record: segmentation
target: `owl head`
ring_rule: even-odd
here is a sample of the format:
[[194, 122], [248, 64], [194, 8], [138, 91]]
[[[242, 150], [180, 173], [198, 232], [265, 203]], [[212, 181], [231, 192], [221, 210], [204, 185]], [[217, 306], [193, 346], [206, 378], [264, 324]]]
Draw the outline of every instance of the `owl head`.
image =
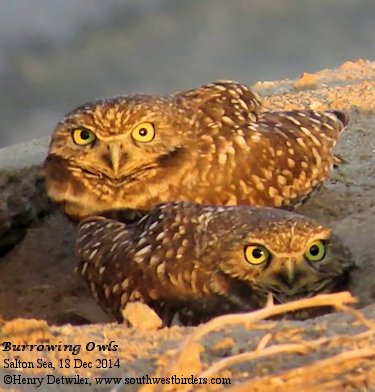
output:
[[[349, 251], [340, 240], [330, 229], [307, 217], [286, 211], [269, 208], [233, 208], [227, 207], [221, 214], [226, 215], [220, 218], [219, 213], [210, 221], [209, 225], [212, 229], [212, 240], [221, 245], [216, 262], [219, 270], [230, 280], [234, 280], [245, 288], [251, 287], [251, 292], [256, 293], [260, 301], [264, 301], [268, 292], [272, 293], [276, 301], [281, 303], [302, 297], [311, 296], [320, 292], [328, 292], [336, 290], [346, 283], [349, 271], [353, 266]], [[208, 252], [212, 251], [211, 240], [208, 240]], [[224, 236], [225, 226], [228, 230]], [[246, 289], [243, 294], [247, 295]]]
[[191, 90], [164, 97], [144, 95], [124, 96], [91, 102], [72, 110], [57, 125], [53, 133], [47, 158], [44, 165], [47, 179], [47, 190], [52, 200], [61, 205], [67, 215], [73, 218], [79, 218], [108, 210], [143, 207], [148, 209], [150, 200], [163, 193], [168, 194], [170, 183], [177, 183], [176, 173], [183, 173], [189, 169], [189, 165], [198, 152], [204, 154], [208, 147], [207, 142], [199, 137], [200, 132], [216, 129], [225, 122], [233, 124], [235, 119], [237, 124], [253, 119], [260, 105], [258, 97], [246, 87], [233, 82], [216, 82]]

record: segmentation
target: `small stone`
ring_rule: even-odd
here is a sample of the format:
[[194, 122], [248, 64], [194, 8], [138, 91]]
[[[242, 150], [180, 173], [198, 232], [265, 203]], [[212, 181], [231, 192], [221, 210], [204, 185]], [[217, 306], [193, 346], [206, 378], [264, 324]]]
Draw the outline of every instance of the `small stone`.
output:
[[309, 106], [310, 109], [316, 111], [324, 110], [324, 106], [321, 102], [317, 101], [312, 101]]
[[301, 77], [293, 83], [293, 86], [298, 89], [300, 89], [316, 87], [317, 83], [318, 83], [318, 79], [315, 75], [308, 73], [303, 73]]
[[216, 342], [213, 346], [213, 350], [217, 351], [226, 350], [231, 348], [235, 345], [235, 341], [230, 337], [226, 337]]
[[132, 327], [141, 330], [154, 330], [158, 329], [162, 327], [162, 321], [155, 311], [145, 304], [140, 302], [129, 302], [126, 306], [122, 313], [124, 320]]

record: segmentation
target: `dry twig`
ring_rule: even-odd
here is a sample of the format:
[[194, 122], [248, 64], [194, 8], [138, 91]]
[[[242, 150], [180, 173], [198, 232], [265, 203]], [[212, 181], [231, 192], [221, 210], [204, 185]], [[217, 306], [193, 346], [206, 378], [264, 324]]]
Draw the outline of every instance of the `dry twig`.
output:
[[[244, 392], [250, 390], [265, 390], [269, 391], [282, 389], [283, 391], [292, 390], [301, 390], [302, 386], [304, 391], [323, 390], [341, 390], [348, 381], [347, 378], [348, 374], [347, 369], [344, 365], [350, 366], [352, 370], [358, 367], [351, 363], [356, 360], [363, 360], [375, 357], [375, 346], [371, 346], [360, 349], [355, 349], [338, 354], [315, 362], [311, 364], [292, 369], [281, 374], [263, 377], [247, 381], [229, 389], [228, 392]], [[333, 380], [327, 380], [323, 383], [324, 379], [329, 378], [329, 376], [336, 378]], [[340, 381], [339, 376], [340, 374], [344, 376]], [[331, 389], [334, 385], [335, 389]]]
[[[344, 309], [345, 304], [351, 304], [357, 301], [349, 292], [343, 292], [341, 293], [319, 295], [315, 297], [303, 299], [279, 305], [271, 305], [260, 310], [243, 314], [233, 314], [218, 317], [197, 328], [182, 344], [175, 354], [171, 356], [164, 367], [159, 370], [161, 377], [167, 377], [174, 374], [181, 374], [188, 354], [191, 349], [202, 337], [211, 332], [233, 324], [252, 324], [273, 316], [279, 315], [288, 312], [302, 309], [310, 307], [315, 307], [332, 306], [339, 309]], [[245, 353], [220, 361], [204, 372], [200, 376], [216, 373], [219, 370], [239, 361], [247, 360], [262, 356], [267, 356], [282, 352], [305, 352], [311, 349], [311, 344], [306, 344], [298, 344], [282, 345], [270, 347], [263, 350], [256, 350], [253, 352]], [[267, 340], [259, 347], [262, 348], [268, 344]], [[319, 340], [314, 343], [318, 344]]]

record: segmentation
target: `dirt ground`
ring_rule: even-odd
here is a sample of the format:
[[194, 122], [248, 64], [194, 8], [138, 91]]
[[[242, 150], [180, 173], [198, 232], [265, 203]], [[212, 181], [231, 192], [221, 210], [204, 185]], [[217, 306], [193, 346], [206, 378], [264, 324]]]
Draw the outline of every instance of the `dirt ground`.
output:
[[[83, 284], [74, 273], [76, 262], [73, 250], [74, 229], [58, 212], [43, 204], [44, 195], [34, 194], [30, 198], [27, 184], [23, 186], [24, 198], [13, 203], [13, 208], [20, 209], [27, 203], [33, 207], [2, 219], [0, 198], [0, 236], [9, 238], [8, 243], [19, 239], [7, 220], [17, 216], [21, 227], [25, 227], [33, 220], [32, 226], [22, 230], [26, 237], [0, 259], [0, 316], [2, 320], [0, 342], [59, 344], [82, 344], [82, 350], [77, 356], [69, 352], [18, 352], [0, 351], [0, 363], [6, 359], [36, 362], [39, 358], [53, 363], [55, 370], [41, 368], [0, 370], [0, 386], [4, 388], [4, 375], [21, 375], [25, 377], [40, 377], [48, 374], [90, 377], [94, 390], [138, 390], [141, 385], [103, 386], [94, 382], [94, 376], [131, 377], [159, 374], [163, 366], [172, 368], [178, 361], [169, 362], [172, 349], [197, 329], [176, 327], [148, 331], [127, 328], [110, 321], [94, 302]], [[335, 149], [347, 162], [334, 171], [330, 179], [299, 211], [331, 226], [349, 247], [357, 267], [351, 278], [350, 290], [359, 299], [358, 308], [368, 307], [362, 310], [367, 318], [375, 320], [375, 268], [375, 126], [375, 63], [362, 60], [344, 63], [338, 70], [324, 70], [313, 75], [303, 74], [297, 81], [259, 82], [254, 87], [265, 99], [265, 108], [287, 109], [302, 108], [344, 108], [350, 110], [351, 121]], [[375, 390], [375, 370], [370, 366], [375, 357], [374, 323], [343, 313], [336, 313], [303, 322], [295, 321], [266, 321], [250, 325], [243, 322], [236, 326], [226, 327], [224, 331], [210, 333], [199, 343], [185, 351], [184, 367], [179, 369], [186, 377], [203, 374], [211, 364], [229, 356], [255, 351], [257, 355], [242, 364], [229, 367], [217, 373], [218, 377], [228, 377], [232, 380], [228, 390], [271, 390], [282, 385], [284, 390], [297, 390], [301, 377], [308, 383], [304, 385], [306, 391], [310, 385], [303, 376], [303, 370], [297, 371], [303, 365], [309, 365], [309, 374], [322, 374], [316, 366], [326, 358], [347, 354], [351, 350], [365, 350], [346, 359], [351, 365], [349, 370], [343, 366], [340, 373], [332, 371], [319, 385], [330, 386], [331, 390], [352, 389]], [[91, 361], [120, 359], [120, 368], [67, 368], [58, 366], [63, 359]], [[282, 345], [307, 341], [311, 344], [273, 354], [272, 361], [259, 356], [259, 343], [262, 351], [272, 343]], [[109, 344], [110, 340], [119, 346], [117, 350], [89, 351], [84, 349], [86, 343]], [[4, 192], [10, 189], [9, 173], [17, 179], [18, 171], [0, 170], [0, 188]], [[70, 386], [57, 384], [47, 385], [45, 379], [40, 390], [83, 390], [81, 385]], [[35, 182], [39, 175], [39, 168], [22, 170], [20, 178]], [[169, 385], [159, 389], [143, 386], [143, 390], [188, 390], [192, 385]], [[29, 390], [31, 385], [8, 385], [7, 390]], [[218, 390], [224, 386], [204, 385], [201, 390]], [[315, 340], [329, 338], [326, 342], [310, 343]], [[291, 369], [296, 369], [298, 376], [292, 377]], [[197, 385], [192, 390], [200, 390]]]

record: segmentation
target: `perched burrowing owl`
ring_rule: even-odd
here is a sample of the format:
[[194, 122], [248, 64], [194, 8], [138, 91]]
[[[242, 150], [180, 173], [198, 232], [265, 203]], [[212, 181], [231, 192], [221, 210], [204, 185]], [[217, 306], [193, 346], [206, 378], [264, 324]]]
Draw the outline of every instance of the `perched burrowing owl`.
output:
[[326, 179], [330, 172], [333, 161], [333, 148], [340, 133], [348, 121], [347, 115], [339, 111], [316, 112], [312, 111], [270, 112], [261, 112], [259, 98], [245, 86], [234, 82], [215, 82], [195, 89], [164, 97], [142, 95], [126, 96], [92, 102], [74, 109], [58, 124], [53, 134], [48, 156], [45, 163], [48, 193], [53, 201], [59, 204], [67, 215], [75, 219], [108, 211], [125, 209], [148, 210], [158, 203], [173, 201], [184, 201], [216, 205], [240, 205], [244, 204], [279, 207], [295, 204], [300, 201]]
[[165, 203], [157, 206], [139, 221], [127, 225], [118, 221], [101, 217], [89, 217], [80, 222], [76, 243], [76, 249], [80, 260], [78, 271], [89, 286], [94, 297], [103, 308], [121, 321], [123, 309], [129, 301], [143, 301], [156, 309], [161, 315], [172, 314], [180, 309], [189, 309], [204, 318], [231, 311], [245, 311], [263, 306], [269, 291], [280, 302], [338, 289], [345, 281], [352, 264], [349, 254], [345, 248], [329, 229], [306, 217], [285, 210], [263, 207], [233, 206], [209, 206], [187, 203]]

